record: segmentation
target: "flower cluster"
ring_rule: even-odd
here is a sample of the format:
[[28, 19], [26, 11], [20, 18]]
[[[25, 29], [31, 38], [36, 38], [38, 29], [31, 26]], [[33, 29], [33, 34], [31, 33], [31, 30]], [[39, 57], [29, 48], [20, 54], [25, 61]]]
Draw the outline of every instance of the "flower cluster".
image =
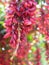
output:
[[35, 25], [36, 25], [35, 18], [36, 4], [37, 3], [33, 0], [24, 0], [26, 1], [22, 0], [23, 1], [18, 0], [16, 1], [12, 1], [6, 11], [6, 18], [5, 23], [6, 33], [4, 37], [5, 38], [10, 38], [10, 42], [9, 43], [10, 47], [13, 47], [11, 48], [16, 50], [13, 52], [13, 54], [12, 59], [15, 55], [19, 58], [27, 57], [26, 56], [29, 50], [29, 45], [27, 41], [26, 34], [27, 34], [33, 30]]
[[[11, 62], [9, 58], [9, 53], [8, 55], [6, 51], [4, 52], [0, 52], [0, 65], [10, 65], [10, 61]], [[3, 62], [3, 60], [4, 60], [4, 61]]]
[[43, 6], [40, 10], [40, 17], [36, 19], [38, 19], [38, 29], [40, 33], [45, 35], [47, 42], [49, 39], [49, 6], [47, 5], [48, 6]]

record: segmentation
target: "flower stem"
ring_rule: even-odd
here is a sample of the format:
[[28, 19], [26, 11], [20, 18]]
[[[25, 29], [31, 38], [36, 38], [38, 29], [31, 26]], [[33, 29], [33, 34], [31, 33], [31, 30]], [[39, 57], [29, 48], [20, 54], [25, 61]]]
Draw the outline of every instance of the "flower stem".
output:
[[18, 33], [18, 38], [16, 47], [11, 58], [12, 61], [13, 59], [17, 54], [17, 51], [19, 47], [20, 39], [20, 30], [21, 30], [19, 25], [20, 25], [18, 22], [18, 29], [17, 27]]

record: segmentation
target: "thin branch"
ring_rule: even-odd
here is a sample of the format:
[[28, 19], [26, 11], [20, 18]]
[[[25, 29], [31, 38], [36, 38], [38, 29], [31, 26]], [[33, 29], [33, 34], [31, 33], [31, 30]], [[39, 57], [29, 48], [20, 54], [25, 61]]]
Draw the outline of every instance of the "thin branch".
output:
[[20, 30], [21, 30], [18, 22], [18, 29], [17, 27], [18, 31], [18, 38], [16, 47], [11, 58], [11, 60], [17, 55], [17, 51], [19, 47], [20, 39]]

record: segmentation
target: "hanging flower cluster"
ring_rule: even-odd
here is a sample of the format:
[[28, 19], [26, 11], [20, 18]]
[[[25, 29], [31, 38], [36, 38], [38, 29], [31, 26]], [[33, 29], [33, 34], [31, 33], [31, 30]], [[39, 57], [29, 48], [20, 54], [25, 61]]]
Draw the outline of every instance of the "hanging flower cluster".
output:
[[33, 30], [36, 24], [35, 19], [36, 3], [34, 0], [24, 0], [26, 1], [22, 0], [23, 1], [16, 0], [18, 1], [12, 1], [6, 11], [6, 18], [5, 23], [6, 33], [4, 37], [5, 38], [10, 38], [10, 42], [9, 43], [10, 47], [14, 49], [13, 55], [12, 58], [16, 55], [18, 58], [22, 58], [26, 57], [26, 56], [28, 52], [30, 47], [28, 42], [27, 41], [26, 34], [27, 34]]
[[[48, 6], [44, 6], [43, 10], [42, 8], [41, 11], [40, 21], [38, 25], [39, 29], [40, 32], [45, 35], [47, 42], [49, 39], [49, 6], [47, 5]], [[44, 10], [44, 8], [45, 8], [45, 9]]]

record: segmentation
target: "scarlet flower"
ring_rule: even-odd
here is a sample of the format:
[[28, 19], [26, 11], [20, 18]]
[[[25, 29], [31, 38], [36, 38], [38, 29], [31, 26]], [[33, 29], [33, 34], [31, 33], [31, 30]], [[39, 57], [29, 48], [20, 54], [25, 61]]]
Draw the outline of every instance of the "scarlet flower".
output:
[[[49, 37], [49, 12], [48, 14], [49, 11], [47, 6], [45, 6], [45, 10], [42, 9], [41, 14], [41, 20], [40, 20], [38, 25], [39, 29], [39, 33], [40, 32], [46, 36], [47, 38], [48, 36], [47, 41]], [[45, 12], [46, 12], [46, 13], [45, 14]]]
[[[10, 38], [10, 40], [9, 44], [11, 48], [15, 49], [15, 47], [18, 51], [17, 52], [16, 56], [17, 54], [17, 57], [21, 58], [19, 57], [25, 57], [27, 55], [27, 51], [29, 51], [29, 48], [27, 40], [26, 35], [27, 34], [32, 31], [35, 25], [36, 25], [35, 18], [36, 4], [37, 3], [33, 0], [24, 0], [26, 1], [22, 0], [23, 1], [16, 0], [12, 0], [14, 1], [11, 1], [9, 6], [6, 11], [6, 18], [5, 23], [6, 33], [4, 37], [5, 38]], [[18, 43], [19, 45], [18, 50], [17, 47], [15, 46], [17, 46]], [[24, 42], [25, 40], [25, 44]], [[27, 48], [26, 49], [26, 47], [27, 47]], [[14, 56], [14, 55], [13, 54], [13, 56]]]

